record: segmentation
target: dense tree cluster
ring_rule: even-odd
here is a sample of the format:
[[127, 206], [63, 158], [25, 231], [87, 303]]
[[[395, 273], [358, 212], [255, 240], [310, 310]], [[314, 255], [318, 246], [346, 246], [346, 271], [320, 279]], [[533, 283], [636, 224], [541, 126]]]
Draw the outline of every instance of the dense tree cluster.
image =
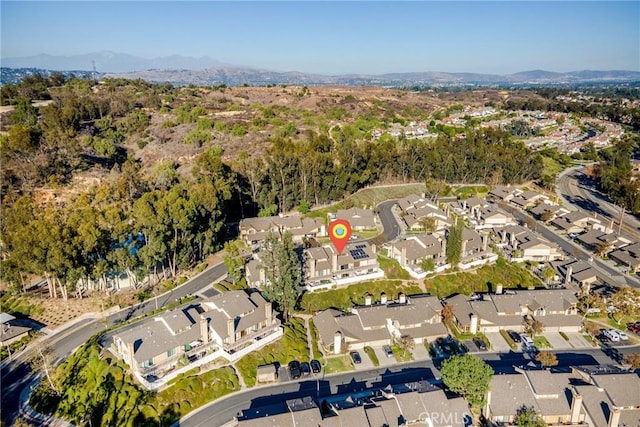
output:
[[[90, 285], [103, 288], [109, 276], [125, 273], [134, 286], [144, 280], [175, 276], [180, 268], [192, 266], [223, 244], [223, 223], [257, 215], [272, 215], [299, 207], [304, 210], [341, 198], [375, 182], [444, 182], [506, 184], [540, 178], [542, 159], [501, 129], [465, 129], [464, 134], [440, 133], [437, 138], [411, 139], [384, 134], [378, 139], [372, 139], [372, 129], [385, 127], [386, 121], [405, 122], [392, 108], [377, 102], [373, 106], [383, 112], [376, 116], [371, 111], [354, 120], [346, 110], [358, 102], [355, 98], [325, 108], [315, 116], [305, 110], [294, 112], [283, 106], [251, 106], [255, 113], [249, 126], [202, 117], [213, 109], [233, 108], [226, 97], [201, 105], [199, 88], [178, 89], [137, 80], [106, 79], [98, 84], [88, 79], [34, 78], [4, 91], [15, 106], [7, 134], [0, 137], [2, 208], [2, 278], [19, 290], [30, 273], [46, 277], [52, 297], [79, 295]], [[174, 116], [153, 131], [159, 134], [181, 125], [186, 133], [183, 141], [202, 147], [185, 173], [175, 160], [166, 159], [144, 169], [127, 151], [126, 141], [148, 141], [153, 115], [169, 113]], [[48, 204], [34, 198], [33, 190], [44, 185], [55, 188], [68, 182], [76, 172], [94, 167], [111, 172], [101, 185], [71, 200], [52, 201]], [[237, 138], [266, 126], [276, 126], [270, 137], [262, 137], [262, 153], [233, 153], [231, 161], [223, 161], [223, 151], [211, 142], [216, 131]], [[35, 98], [50, 98], [51, 103], [36, 110], [30, 102]], [[296, 116], [305, 118], [306, 130], [301, 132]], [[169, 141], [158, 136], [159, 145]]]
[[626, 134], [619, 140], [617, 140], [612, 148], [601, 151], [600, 156], [601, 160], [598, 167], [595, 172], [601, 188], [614, 202], [635, 214], [640, 212], [640, 182], [632, 172], [631, 156], [636, 152], [639, 144], [639, 140], [638, 135]]

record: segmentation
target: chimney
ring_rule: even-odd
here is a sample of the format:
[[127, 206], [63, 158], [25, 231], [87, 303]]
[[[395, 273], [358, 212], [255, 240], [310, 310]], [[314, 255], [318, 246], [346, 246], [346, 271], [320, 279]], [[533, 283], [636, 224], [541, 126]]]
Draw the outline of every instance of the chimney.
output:
[[466, 254], [467, 241], [463, 236], [461, 244], [461, 255], [463, 258]]
[[477, 315], [473, 314], [470, 319], [470, 333], [474, 334], [478, 333], [478, 327], [479, 319]]
[[441, 253], [440, 255], [441, 257], [446, 259], [446, 249], [447, 247], [446, 238], [442, 238], [440, 239], [441, 245]]
[[342, 340], [342, 335], [340, 331], [337, 331], [334, 335], [334, 354], [340, 354], [342, 350], [341, 348]]
[[270, 302], [266, 302], [265, 305], [265, 316], [266, 326], [269, 326], [272, 322], [273, 316], [272, 307], [272, 303]]
[[407, 302], [406, 297], [407, 296], [403, 293], [400, 293], [399, 296], [399, 303], [401, 304], [405, 304]]
[[372, 304], [372, 296], [369, 294], [368, 293], [365, 297], [365, 306], [371, 306]]
[[339, 271], [338, 264], [338, 255], [337, 251], [333, 250], [332, 250], [331, 254], [332, 266], [332, 272], [335, 273]]
[[487, 251], [488, 245], [488, 234], [484, 233], [482, 236], [482, 247], [483, 252]]
[[236, 339], [235, 338], [235, 318], [231, 318], [227, 320], [227, 332], [229, 337], [230, 343], [235, 343]]
[[138, 371], [139, 367], [135, 360], [134, 346], [134, 342], [127, 342], [125, 351], [126, 351], [125, 359], [129, 364], [134, 371]]
[[516, 244], [515, 241], [516, 243], [516, 237], [514, 232], [511, 232], [509, 236], [510, 240], [510, 242], [512, 246]]
[[383, 304], [387, 304], [387, 296], [385, 292], [382, 292], [380, 296], [380, 303]]
[[582, 405], [582, 401], [583, 397], [574, 389], [572, 394], [571, 413], [570, 424], [578, 424], [580, 421], [580, 416]]
[[497, 284], [496, 289], [496, 295], [501, 295], [503, 292], [503, 285], [501, 284]]
[[571, 282], [573, 269], [572, 270], [572, 266], [569, 266], [567, 269], [565, 279], [565, 285], [567, 285]]
[[401, 256], [400, 263], [401, 265], [405, 265], [407, 264], [406, 259], [406, 247], [402, 247], [401, 250]]
[[204, 317], [200, 317], [200, 333], [201, 339], [205, 344], [209, 342], [210, 340], [210, 336], [208, 332], [208, 319]]
[[619, 409], [614, 407], [610, 410], [609, 417], [608, 427], [618, 427], [620, 418], [620, 411]]

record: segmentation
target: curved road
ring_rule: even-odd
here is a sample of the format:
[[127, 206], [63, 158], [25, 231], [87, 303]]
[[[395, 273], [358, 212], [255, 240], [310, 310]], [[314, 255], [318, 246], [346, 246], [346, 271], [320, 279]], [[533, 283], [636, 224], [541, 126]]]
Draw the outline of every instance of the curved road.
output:
[[[105, 328], [105, 324], [110, 327], [143, 315], [156, 309], [156, 304], [160, 308], [193, 294], [227, 274], [226, 267], [221, 263], [207, 269], [184, 284], [166, 293], [131, 307], [124, 309], [105, 318], [100, 318], [78, 322], [50, 336], [44, 338], [42, 344], [51, 348], [59, 360], [64, 359], [91, 337]], [[18, 396], [34, 377], [28, 362], [34, 353], [34, 346], [30, 346], [10, 361], [3, 362], [1, 369], [2, 420], [8, 425], [12, 425], [18, 410]]]
[[[223, 426], [241, 413], [257, 413], [257, 409], [279, 404], [286, 400], [307, 396], [311, 396], [319, 400], [331, 395], [352, 393], [368, 389], [381, 389], [391, 384], [419, 381], [423, 379], [439, 381], [439, 367], [441, 360], [404, 363], [392, 368], [376, 368], [364, 371], [352, 371], [333, 375], [326, 377], [309, 378], [261, 387], [256, 387], [226, 396], [196, 410], [184, 417], [173, 426], [190, 427]], [[558, 368], [580, 365], [591, 365], [612, 363], [612, 359], [600, 348], [555, 351], [559, 362]], [[507, 353], [475, 353], [493, 367], [495, 372], [513, 372], [513, 367], [528, 364], [532, 359], [529, 354], [511, 352]], [[623, 355], [638, 351], [640, 346], [631, 346], [623, 348], [618, 348], [618, 352]]]

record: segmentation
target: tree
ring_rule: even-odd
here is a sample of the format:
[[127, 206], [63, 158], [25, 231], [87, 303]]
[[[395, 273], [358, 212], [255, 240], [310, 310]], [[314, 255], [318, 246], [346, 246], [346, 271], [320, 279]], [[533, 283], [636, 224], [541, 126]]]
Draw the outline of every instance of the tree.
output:
[[536, 356], [536, 361], [540, 362], [543, 366], [548, 367], [558, 366], [558, 361], [556, 355], [553, 353], [549, 351], [540, 351]]
[[453, 326], [454, 316], [455, 318], [454, 313], [452, 308], [450, 304], [446, 303], [444, 303], [441, 313], [443, 323], [449, 327]]
[[514, 424], [520, 427], [546, 427], [546, 422], [542, 418], [536, 411], [534, 407], [528, 407], [524, 405], [517, 410], [514, 420]]
[[429, 272], [434, 270], [436, 266], [435, 261], [431, 258], [424, 258], [421, 263], [421, 267], [425, 272]]
[[[640, 317], [640, 290], [627, 286], [619, 288], [610, 298], [610, 303], [613, 307], [612, 316], [617, 323], [620, 324], [624, 316], [627, 316], [636, 318]], [[616, 319], [616, 313], [620, 314], [619, 319]]]
[[555, 271], [552, 266], [546, 265], [542, 270], [542, 275], [544, 278], [546, 283], [549, 284], [550, 280], [555, 276]]
[[587, 315], [597, 312], [602, 312], [606, 310], [606, 305], [603, 298], [599, 295], [594, 293], [585, 293], [578, 298], [577, 308], [583, 313], [582, 320], [585, 319]]
[[61, 391], [57, 381], [54, 363], [55, 357], [56, 356], [51, 347], [44, 346], [43, 344], [36, 344], [35, 353], [32, 357], [29, 362], [33, 371], [44, 375], [47, 380], [51, 391], [57, 395], [60, 395]]
[[640, 353], [629, 353], [631, 354], [627, 354], [625, 358], [625, 362], [630, 365], [632, 369], [640, 369]]
[[531, 317], [527, 317], [523, 322], [524, 332], [532, 337], [532, 338], [539, 334], [543, 332], [545, 327], [544, 323], [536, 319]]
[[228, 275], [234, 286], [243, 276], [244, 261], [240, 251], [240, 244], [237, 240], [230, 242], [225, 242], [224, 249], [225, 253], [223, 257], [223, 260], [228, 271]]
[[595, 249], [598, 256], [603, 257], [612, 249], [612, 243], [607, 241], [600, 241], [595, 244]]
[[424, 229], [425, 233], [429, 234], [433, 233], [436, 229], [437, 223], [435, 219], [431, 217], [424, 216], [419, 219], [418, 222], [419, 223], [421, 228]]
[[263, 251], [263, 266], [265, 273], [266, 283], [264, 287], [264, 294], [269, 300], [274, 301], [282, 312], [284, 321], [287, 322], [289, 317], [290, 312], [294, 307], [301, 293], [299, 286], [302, 279], [301, 269], [299, 261], [295, 252], [291, 232], [285, 232], [281, 239], [277, 235], [270, 233], [265, 240]]
[[472, 407], [481, 407], [485, 404], [486, 396], [493, 371], [489, 365], [479, 358], [470, 354], [466, 354], [462, 356], [454, 356], [444, 361], [442, 365], [441, 372], [443, 381], [448, 389], [463, 396]]
[[395, 340], [396, 341], [396, 345], [402, 349], [403, 351], [403, 357], [406, 357], [408, 351], [412, 350], [415, 346], [415, 342], [413, 338], [411, 336], [407, 335], [402, 335], [401, 337]]
[[447, 237], [446, 254], [447, 263], [449, 263], [453, 267], [457, 266], [460, 263], [462, 255], [462, 238], [464, 226], [460, 221], [454, 226], [450, 227]]

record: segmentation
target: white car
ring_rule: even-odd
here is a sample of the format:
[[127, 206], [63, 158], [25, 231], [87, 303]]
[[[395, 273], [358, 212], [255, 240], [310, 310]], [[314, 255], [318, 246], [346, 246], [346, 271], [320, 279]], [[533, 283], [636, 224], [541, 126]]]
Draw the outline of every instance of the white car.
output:
[[604, 331], [604, 335], [611, 341], [613, 342], [617, 342], [621, 339], [620, 335], [617, 330], [611, 329], [609, 329]]
[[618, 333], [620, 340], [626, 341], [630, 340], [625, 332], [617, 331], [616, 332]]

